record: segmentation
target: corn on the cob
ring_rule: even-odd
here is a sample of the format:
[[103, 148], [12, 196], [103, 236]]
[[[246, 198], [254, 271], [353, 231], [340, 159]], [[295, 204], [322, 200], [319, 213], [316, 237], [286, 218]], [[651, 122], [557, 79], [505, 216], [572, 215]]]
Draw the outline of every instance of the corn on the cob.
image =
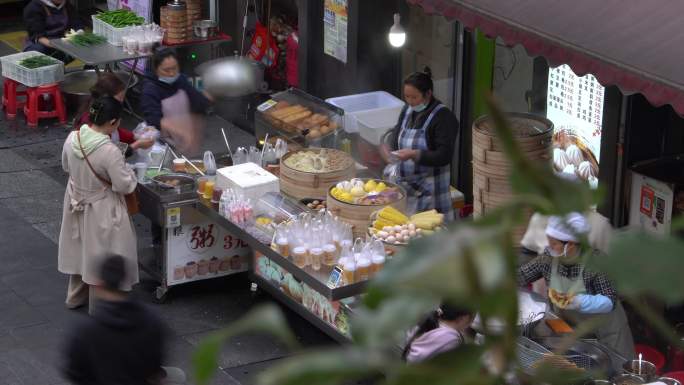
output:
[[408, 222], [409, 218], [398, 210], [392, 207], [388, 206], [382, 209], [378, 214], [378, 217], [386, 220], [392, 222], [397, 225], [402, 225]]
[[379, 230], [381, 230], [386, 226], [394, 226], [395, 224], [386, 220], [385, 220], [381, 218], [377, 218], [373, 223], [373, 227]]

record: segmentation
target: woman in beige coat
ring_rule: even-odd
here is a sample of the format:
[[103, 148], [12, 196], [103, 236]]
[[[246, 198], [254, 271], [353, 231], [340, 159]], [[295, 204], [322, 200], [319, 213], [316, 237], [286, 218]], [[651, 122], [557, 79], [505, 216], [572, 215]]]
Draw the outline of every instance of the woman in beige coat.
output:
[[[77, 308], [89, 302], [90, 286], [98, 283], [97, 270], [104, 260], [111, 255], [120, 255], [126, 259], [128, 275], [122, 283], [122, 289], [129, 291], [134, 283], [138, 283], [137, 244], [133, 225], [127, 211], [124, 195], [134, 191], [137, 183], [134, 172], [125, 164], [124, 157], [116, 145], [112, 143], [109, 135], [119, 127], [122, 104], [110, 96], [94, 100], [89, 111], [92, 126], [85, 125], [68, 136], [63, 147], [62, 164], [69, 177], [64, 200], [63, 216], [59, 242], [58, 271], [70, 275], [66, 303], [68, 308]], [[110, 185], [100, 180], [111, 181]]]

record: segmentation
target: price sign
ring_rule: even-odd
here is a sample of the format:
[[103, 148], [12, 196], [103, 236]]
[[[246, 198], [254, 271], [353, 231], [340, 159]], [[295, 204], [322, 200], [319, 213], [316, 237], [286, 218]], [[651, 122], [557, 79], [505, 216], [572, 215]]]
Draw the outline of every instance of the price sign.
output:
[[[212, 221], [205, 221], [193, 224], [180, 224], [180, 212], [177, 212], [178, 226], [168, 230], [167, 275], [167, 282], [171, 285], [241, 272], [247, 269], [247, 257], [251, 251], [246, 243]], [[168, 209], [167, 214], [167, 220], [170, 213], [172, 209]]]
[[258, 106], [258, 111], [263, 112], [264, 112], [273, 107], [277, 104], [277, 101], [271, 99], [267, 101]]

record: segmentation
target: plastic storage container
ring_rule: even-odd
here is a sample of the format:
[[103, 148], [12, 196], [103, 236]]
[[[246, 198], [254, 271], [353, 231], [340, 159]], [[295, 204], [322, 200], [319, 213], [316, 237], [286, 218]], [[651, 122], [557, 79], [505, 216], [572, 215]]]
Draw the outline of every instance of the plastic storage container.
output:
[[379, 145], [384, 134], [396, 126], [398, 118], [401, 112], [401, 109], [381, 109], [373, 111], [357, 113], [355, 117], [357, 121], [360, 135], [366, 141], [374, 145]]
[[359, 132], [359, 128], [357, 124], [356, 116], [360, 113], [389, 110], [396, 110], [398, 116], [405, 103], [401, 100], [390, 94], [384, 91], [376, 91], [372, 92], [345, 96], [337, 97], [326, 99], [326, 102], [343, 109], [345, 113], [344, 118], [344, 123], [345, 131], [351, 133], [355, 133]]
[[33, 87], [60, 82], [64, 79], [64, 65], [61, 61], [54, 59], [56, 64], [33, 69], [29, 69], [20, 65], [18, 63], [27, 58], [39, 56], [49, 57], [39, 52], [31, 51], [29, 52], [24, 52], [6, 56], [0, 58], [2, 66], [2, 76], [11, 79], [29, 87]]
[[132, 26], [127, 27], [117, 28], [109, 24], [104, 22], [96, 17], [96, 15], [92, 15], [93, 31], [94, 34], [102, 36], [106, 38], [108, 43], [117, 46], [123, 46], [123, 37], [129, 34], [134, 27]]
[[278, 178], [254, 163], [245, 163], [234, 166], [226, 167], [217, 170], [217, 174], [216, 185], [223, 190], [231, 188], [242, 194], [244, 196], [254, 200], [258, 199], [269, 192], [279, 192], [279, 182]]

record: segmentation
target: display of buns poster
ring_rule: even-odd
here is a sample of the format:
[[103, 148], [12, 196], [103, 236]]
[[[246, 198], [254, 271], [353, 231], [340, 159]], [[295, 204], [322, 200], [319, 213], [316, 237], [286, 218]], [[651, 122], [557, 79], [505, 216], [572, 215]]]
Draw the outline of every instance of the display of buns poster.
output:
[[605, 90], [593, 75], [577, 76], [568, 65], [563, 65], [549, 69], [547, 100], [547, 116], [554, 124], [554, 167], [557, 172], [573, 174], [589, 184], [593, 189], [598, 186], [598, 174], [600, 155], [604, 98]]
[[169, 286], [183, 283], [233, 274], [246, 271], [250, 249], [245, 242], [228, 232], [220, 226], [210, 221], [206, 221], [198, 223], [182, 225], [172, 229], [168, 229], [167, 282]]

